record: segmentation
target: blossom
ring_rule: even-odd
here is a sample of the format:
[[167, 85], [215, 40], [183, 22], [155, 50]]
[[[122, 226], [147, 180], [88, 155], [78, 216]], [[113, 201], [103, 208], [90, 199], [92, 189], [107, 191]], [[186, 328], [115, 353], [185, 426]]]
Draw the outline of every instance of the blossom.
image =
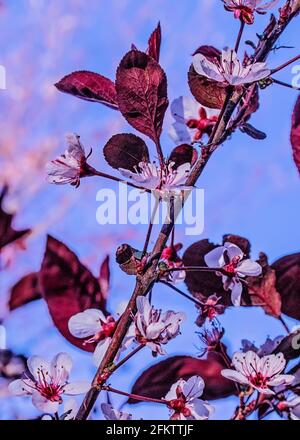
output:
[[139, 343], [147, 346], [151, 349], [153, 353], [162, 355], [166, 353], [161, 346], [166, 344], [180, 333], [180, 324], [185, 318], [184, 313], [179, 313], [169, 310], [163, 313], [161, 310], [158, 310], [151, 306], [148, 299], [144, 297], [138, 297], [136, 302], [137, 308], [137, 312], [134, 318], [134, 322], [129, 331], [129, 335]]
[[211, 326], [206, 326], [196, 333], [199, 337], [201, 344], [199, 356], [201, 357], [205, 354], [210, 351], [217, 351], [220, 345], [223, 336], [225, 332], [224, 328], [222, 327], [217, 319], [212, 321]]
[[262, 0], [222, 0], [224, 4], [225, 9], [229, 11], [234, 13], [235, 18], [239, 19], [243, 21], [247, 24], [253, 24], [254, 20], [254, 13], [256, 12], [259, 14], [265, 14], [269, 8], [270, 9], [278, 3], [278, 0], [268, 0], [270, 1]]
[[283, 401], [279, 402], [277, 406], [278, 410], [283, 411], [288, 411], [289, 415], [292, 420], [300, 420], [300, 396], [294, 396], [287, 401]]
[[217, 303], [220, 301], [221, 297], [219, 297], [215, 294], [213, 294], [208, 297], [204, 303], [203, 301], [201, 307], [200, 305], [201, 311], [200, 315], [197, 320], [197, 324], [200, 326], [204, 324], [206, 320], [213, 321], [218, 315], [223, 314], [225, 310], [225, 306]]
[[223, 285], [225, 290], [231, 290], [231, 298], [232, 302], [235, 306], [239, 306], [240, 304], [243, 287], [240, 279], [244, 278], [246, 276], [258, 276], [262, 273], [262, 268], [258, 263], [248, 259], [243, 259], [244, 255], [241, 249], [236, 245], [230, 242], [225, 242], [225, 244], [214, 249], [204, 256], [204, 260], [208, 267], [222, 269], [222, 273], [215, 272], [222, 277]]
[[231, 369], [225, 369], [221, 371], [221, 374], [228, 379], [235, 381], [244, 385], [247, 385], [252, 387], [264, 394], [275, 394], [270, 388], [285, 384], [286, 385], [294, 381], [294, 375], [284, 374], [279, 374], [285, 369], [286, 361], [283, 354], [281, 353], [260, 357], [254, 352], [251, 350], [244, 353], [238, 352], [234, 354], [232, 361], [235, 370]]
[[201, 420], [208, 419], [214, 410], [212, 406], [207, 402], [198, 398], [203, 394], [204, 387], [205, 385], [203, 379], [199, 376], [193, 376], [186, 381], [182, 379], [173, 384], [170, 390], [165, 397], [168, 406], [171, 410], [171, 420]]
[[[91, 343], [97, 343], [93, 356], [95, 365], [99, 365], [108, 348], [117, 325], [117, 321], [111, 316], [106, 317], [101, 310], [95, 309], [88, 309], [83, 312], [77, 313], [71, 317], [68, 323], [68, 327], [71, 334], [78, 338], [89, 338], [82, 343], [85, 345]], [[121, 349], [127, 348], [125, 337], [124, 344]]]
[[125, 177], [133, 181], [138, 185], [144, 188], [152, 191], [156, 191], [163, 197], [170, 192], [176, 194], [177, 190], [186, 189], [188, 188], [184, 187], [191, 170], [191, 163], [186, 163], [181, 165], [176, 168], [174, 162], [170, 162], [166, 164], [161, 168], [155, 163], [145, 162], [140, 162], [138, 167], [135, 167], [135, 172], [123, 168], [119, 168], [119, 172]]
[[80, 178], [88, 175], [87, 157], [85, 155], [85, 151], [78, 135], [74, 134], [67, 134], [66, 140], [68, 147], [64, 154], [52, 161], [47, 163], [46, 166], [47, 179], [49, 183], [60, 184], [69, 184], [78, 187], [80, 183]]
[[119, 411], [115, 409], [110, 405], [105, 403], [104, 402], [101, 406], [102, 411], [106, 420], [132, 420], [132, 415], [124, 412]]
[[[182, 243], [178, 243], [180, 244], [172, 245], [167, 247], [163, 250], [159, 264], [159, 268], [163, 271], [167, 269], [180, 269], [183, 265], [183, 260], [179, 257], [178, 252], [182, 247]], [[167, 275], [163, 275], [160, 279], [164, 279], [169, 282], [176, 284], [184, 281], [187, 273], [183, 270], [175, 270], [173, 271], [167, 272]]]
[[218, 120], [219, 110], [214, 110], [203, 106], [190, 97], [185, 97], [181, 96], [173, 101], [171, 105], [171, 113], [175, 120], [169, 132], [169, 134], [176, 143], [186, 143], [190, 144], [191, 142], [200, 141], [205, 134], [210, 135], [213, 127]]
[[9, 391], [14, 395], [18, 396], [31, 395], [33, 405], [42, 412], [52, 414], [58, 411], [59, 406], [62, 402], [62, 395], [74, 395], [86, 393], [90, 386], [88, 382], [77, 382], [69, 383], [68, 380], [72, 365], [72, 361], [69, 355], [65, 353], [59, 353], [52, 361], [51, 363], [37, 356], [33, 356], [28, 359], [27, 364], [29, 371], [22, 379], [15, 380], [9, 384]]
[[271, 74], [271, 70], [267, 68], [266, 63], [260, 62], [248, 64], [245, 67], [242, 62], [238, 59], [235, 51], [230, 49], [222, 50], [221, 60], [216, 59], [212, 61], [207, 58], [202, 54], [198, 53], [193, 56], [193, 64], [194, 68], [198, 74], [206, 77], [212, 80], [235, 86], [256, 82], [261, 80], [267, 77]]

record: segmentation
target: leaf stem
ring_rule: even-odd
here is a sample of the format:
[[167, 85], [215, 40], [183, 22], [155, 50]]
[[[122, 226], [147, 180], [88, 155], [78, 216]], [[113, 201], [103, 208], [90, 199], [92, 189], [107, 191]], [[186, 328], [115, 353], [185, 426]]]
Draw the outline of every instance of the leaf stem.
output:
[[236, 42], [235, 47], [235, 51], [237, 54], [240, 44], [241, 40], [245, 26], [245, 23], [241, 18], [240, 23], [240, 27]]
[[189, 295], [170, 283], [166, 282], [168, 281], [160, 280], [159, 282], [167, 286], [187, 299], [199, 306], [200, 306], [204, 305], [198, 300]]
[[295, 90], [300, 90], [300, 87], [295, 87], [292, 85], [282, 81], [272, 78], [273, 83], [284, 86], [285, 87]]
[[166, 401], [162, 399], [157, 399], [138, 395], [129, 393], [113, 388], [110, 386], [105, 385], [104, 387], [103, 385], [103, 389], [109, 392], [112, 392], [120, 395], [125, 396], [131, 399], [139, 401], [146, 402], [157, 403], [166, 405]]
[[287, 67], [291, 64], [300, 59], [300, 54], [299, 54], [283, 64], [272, 70], [271, 71], [271, 75], [280, 71]]

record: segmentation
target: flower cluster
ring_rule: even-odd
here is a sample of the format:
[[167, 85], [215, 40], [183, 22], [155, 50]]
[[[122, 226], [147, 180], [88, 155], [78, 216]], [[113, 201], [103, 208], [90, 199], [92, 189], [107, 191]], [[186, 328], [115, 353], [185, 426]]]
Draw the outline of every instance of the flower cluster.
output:
[[229, 11], [234, 13], [234, 17], [242, 21], [247, 24], [254, 24], [254, 14], [255, 12], [259, 14], [264, 14], [278, 3], [278, 0], [268, 0], [270, 1], [264, 0], [222, 0], [224, 4], [225, 9]]

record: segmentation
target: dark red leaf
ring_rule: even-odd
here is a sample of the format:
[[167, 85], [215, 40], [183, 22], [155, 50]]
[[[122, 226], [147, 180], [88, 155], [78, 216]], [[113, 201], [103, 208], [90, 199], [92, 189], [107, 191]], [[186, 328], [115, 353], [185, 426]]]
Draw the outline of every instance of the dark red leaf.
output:
[[267, 314], [274, 317], [279, 318], [281, 314], [281, 298], [279, 293], [276, 288], [276, 271], [269, 266], [267, 257], [264, 253], [260, 253], [258, 262], [262, 267], [262, 275], [255, 277], [247, 277], [247, 287], [248, 295], [250, 299], [251, 305], [256, 306], [261, 306]]
[[300, 173], [300, 96], [299, 96], [296, 103], [292, 117], [291, 141], [291, 142], [293, 150], [293, 157], [299, 173]]
[[9, 304], [9, 310], [13, 311], [17, 308], [22, 306], [30, 302], [41, 298], [41, 292], [39, 284], [39, 273], [31, 273], [22, 278], [20, 281], [13, 286], [10, 293]]
[[161, 133], [165, 113], [168, 106], [167, 89], [167, 81], [165, 73], [157, 62], [150, 56], [142, 52], [135, 50], [130, 50], [122, 60], [117, 71], [116, 85], [118, 102], [119, 108], [125, 118], [135, 129], [148, 136], [156, 142]]
[[299, 358], [300, 354], [300, 329], [298, 329], [286, 336], [276, 348], [273, 353], [278, 353], [282, 352], [284, 355], [286, 360], [289, 361], [293, 359]]
[[255, 127], [248, 123], [244, 123], [244, 124], [240, 126], [240, 130], [244, 133], [246, 133], [246, 134], [254, 139], [258, 140], [262, 140], [266, 139], [267, 135], [263, 132], [255, 128]]
[[132, 134], [117, 134], [112, 137], [107, 143], [104, 148], [103, 152], [106, 160], [110, 166], [117, 169], [122, 168], [129, 169], [127, 170], [135, 171], [135, 166], [136, 168], [141, 161], [149, 162], [149, 154], [148, 149], [144, 141], [139, 137]]
[[8, 187], [4, 185], [4, 187], [0, 193], [0, 250], [6, 246], [16, 241], [21, 238], [30, 233], [29, 229], [17, 231], [12, 228], [12, 223], [14, 218], [14, 214], [9, 214], [2, 209], [3, 201], [8, 191]]
[[210, 61], [214, 61], [214, 59], [216, 59], [220, 60], [221, 56], [221, 51], [216, 48], [213, 46], [205, 45], [201, 45], [203, 46], [198, 47], [192, 55], [195, 55], [199, 53], [203, 55]]
[[[226, 368], [221, 356], [216, 353], [210, 353], [206, 360], [199, 359], [187, 356], [179, 356], [171, 357], [156, 364], [147, 369], [136, 381], [132, 389], [132, 393], [148, 397], [161, 398], [165, 396], [173, 384], [181, 378], [186, 380], [194, 375], [200, 375], [203, 379], [205, 383], [203, 398], [211, 400], [226, 397], [235, 393], [235, 387], [233, 382], [226, 379], [220, 374], [222, 369]], [[130, 399], [128, 403], [138, 403], [137, 401]]]
[[300, 320], [300, 253], [296, 253], [284, 257], [274, 262], [272, 266], [276, 273], [276, 287], [281, 296], [282, 306], [282, 312], [287, 315], [295, 319]]
[[170, 155], [169, 160], [171, 162], [175, 162], [174, 169], [176, 169], [180, 166], [186, 163], [190, 163], [192, 167], [196, 163], [198, 156], [198, 154], [196, 150], [191, 146], [187, 144], [182, 144], [173, 149]]
[[107, 256], [102, 263], [100, 269], [99, 279], [99, 283], [103, 299], [107, 300], [108, 295], [110, 286], [110, 267], [109, 263], [110, 261], [109, 255], [107, 255]]
[[85, 100], [101, 103], [113, 109], [118, 109], [115, 85], [111, 80], [97, 73], [86, 71], [76, 71], [66, 76], [55, 85], [58, 90], [72, 95]]
[[75, 314], [83, 311], [89, 308], [99, 308], [106, 314], [105, 305], [105, 301], [102, 294], [98, 280], [92, 274], [79, 260], [77, 256], [63, 243], [50, 236], [49, 235], [47, 242], [46, 250], [42, 264], [40, 275], [40, 281], [43, 296], [47, 303], [52, 318], [57, 328], [66, 339], [73, 344], [87, 351], [93, 351], [94, 348], [92, 344], [83, 345], [81, 339], [76, 338], [71, 335], [68, 329], [68, 320]]
[[148, 45], [147, 54], [153, 58], [158, 62], [159, 62], [160, 55], [161, 41], [161, 26], [159, 22], [156, 28], [151, 35], [148, 41]]

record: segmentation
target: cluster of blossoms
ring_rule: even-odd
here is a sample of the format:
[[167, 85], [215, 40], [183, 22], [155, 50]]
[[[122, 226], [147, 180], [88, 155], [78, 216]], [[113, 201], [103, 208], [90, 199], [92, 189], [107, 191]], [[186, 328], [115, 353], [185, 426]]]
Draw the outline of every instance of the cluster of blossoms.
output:
[[159, 264], [159, 269], [163, 271], [166, 269], [177, 269], [169, 272], [164, 276], [160, 279], [164, 279], [169, 282], [176, 284], [184, 281], [186, 277], [186, 273], [185, 270], [180, 270], [181, 267], [183, 267], [183, 260], [179, 257], [178, 252], [182, 247], [182, 244], [179, 243], [175, 245], [171, 245], [167, 247], [163, 250]]
[[[184, 313], [176, 313], [170, 310], [163, 313], [151, 306], [148, 299], [144, 297], [137, 298], [137, 312], [124, 340], [123, 341], [120, 351], [127, 349], [134, 342], [147, 346], [151, 349], [153, 353], [166, 354], [161, 346], [167, 344], [167, 342], [176, 337], [180, 331], [180, 325], [185, 318]], [[101, 311], [96, 309], [88, 309], [85, 311], [77, 314], [70, 318], [69, 323], [69, 330], [72, 335], [78, 338], [85, 338], [84, 344], [93, 343], [97, 344], [93, 355], [95, 364], [99, 365], [110, 344], [113, 335], [117, 325], [117, 321], [111, 316], [105, 317]]]
[[262, 272], [262, 268], [260, 264], [249, 259], [245, 259], [243, 251], [236, 245], [230, 242], [225, 242], [223, 246], [220, 246], [214, 249], [205, 255], [205, 263], [211, 268], [221, 269], [220, 272], [216, 269], [216, 273], [222, 277], [223, 286], [225, 290], [231, 290], [231, 298], [232, 302], [235, 306], [239, 306], [241, 302], [241, 297], [243, 288], [242, 283], [243, 279], [247, 276], [259, 276]]

